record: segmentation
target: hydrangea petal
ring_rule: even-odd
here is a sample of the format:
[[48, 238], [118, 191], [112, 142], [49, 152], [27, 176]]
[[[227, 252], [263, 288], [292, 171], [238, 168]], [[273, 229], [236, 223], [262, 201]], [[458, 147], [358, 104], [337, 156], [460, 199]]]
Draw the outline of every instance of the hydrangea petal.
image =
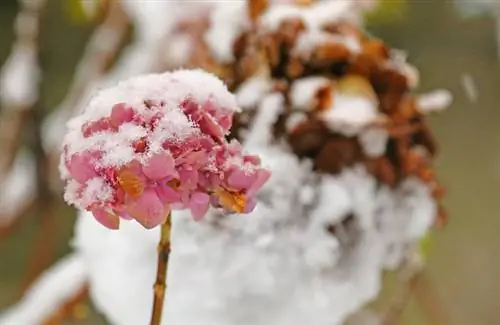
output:
[[194, 219], [198, 221], [202, 219], [206, 214], [208, 210], [210, 201], [210, 197], [207, 193], [198, 192], [193, 194], [192, 195], [188, 205]]
[[150, 229], [155, 227], [165, 222], [167, 215], [170, 211], [168, 207], [166, 208], [159, 198], [155, 191], [151, 189], [146, 189], [140, 197], [133, 201], [128, 202], [126, 210], [128, 214], [141, 224], [144, 228]]
[[98, 175], [95, 167], [92, 161], [93, 159], [91, 152], [84, 152], [82, 153], [73, 155], [67, 164], [67, 168], [74, 179], [81, 183], [84, 183]]
[[157, 180], [169, 177], [170, 176], [175, 176], [177, 173], [175, 169], [175, 162], [172, 156], [166, 152], [161, 153], [153, 155], [146, 163], [142, 168], [143, 172], [147, 178], [153, 180]]
[[114, 214], [112, 214], [102, 209], [97, 208], [92, 210], [92, 213], [95, 219], [104, 226], [110, 229], [119, 229], [119, 223], [120, 221], [118, 216]]

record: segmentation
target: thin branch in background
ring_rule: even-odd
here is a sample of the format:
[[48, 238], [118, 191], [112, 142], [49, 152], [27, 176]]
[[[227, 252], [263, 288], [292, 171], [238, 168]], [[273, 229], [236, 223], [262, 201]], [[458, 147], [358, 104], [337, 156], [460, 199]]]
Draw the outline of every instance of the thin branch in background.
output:
[[61, 103], [42, 123], [43, 139], [44, 150], [49, 153], [50, 167], [48, 171], [52, 189], [60, 193], [62, 184], [60, 181], [58, 169], [60, 150], [60, 142], [65, 131], [65, 122], [76, 112], [80, 109], [82, 105], [95, 89], [96, 85], [100, 82], [117, 58], [119, 50], [127, 35], [129, 24], [129, 19], [123, 10], [119, 0], [108, 1], [108, 6], [106, 9], [106, 15], [102, 23], [93, 33], [87, 45], [84, 53], [78, 64], [76, 71], [68, 91]]
[[80, 318], [85, 315], [78, 315], [78, 310], [82, 305], [88, 296], [88, 286], [83, 286], [71, 297], [55, 312], [44, 320], [40, 325], [58, 325], [63, 323], [63, 321], [73, 316], [77, 316], [74, 318]]
[[[60, 154], [57, 149], [51, 156], [47, 155], [42, 142], [44, 137], [42, 126], [46, 118], [42, 110], [38, 109], [32, 116], [34, 135], [33, 151], [35, 152], [37, 167], [37, 190], [38, 196], [37, 205], [40, 216], [40, 223], [26, 273], [22, 282], [23, 292], [50, 263], [55, 252], [57, 223], [56, 221], [59, 202], [51, 190], [53, 181], [50, 177], [50, 170], [54, 168], [54, 162], [59, 159], [52, 159]], [[67, 97], [70, 103], [66, 107], [73, 108], [73, 101], [78, 101], [77, 96], [82, 96], [95, 81], [103, 75], [117, 53], [122, 40], [125, 36], [127, 24], [123, 12], [119, 8], [118, 2], [114, 1], [108, 11], [109, 13], [102, 26], [98, 28], [78, 69], [76, 79]]]
[[435, 287], [426, 273], [421, 273], [419, 284], [415, 289], [415, 298], [417, 302], [427, 318], [428, 324], [443, 325], [454, 325], [456, 322], [449, 311], [446, 307]]
[[[58, 211], [60, 206], [49, 191], [46, 195], [40, 196], [36, 206], [37, 208], [37, 233], [29, 255], [25, 273], [21, 281], [21, 294], [27, 290], [45, 269], [51, 265], [53, 261], [57, 244], [58, 223], [57, 219], [59, 215]], [[42, 185], [39, 189], [43, 188], [47, 191], [46, 186]]]
[[415, 251], [407, 259], [399, 271], [400, 281], [392, 300], [387, 309], [383, 314], [381, 325], [399, 325], [401, 321], [401, 317], [411, 298], [414, 297], [428, 320], [428, 325], [450, 325], [454, 324], [448, 311], [440, 299], [438, 294], [432, 285], [423, 267], [420, 255]]
[[[11, 179], [12, 166], [22, 142], [24, 131], [32, 113], [37, 105], [39, 94], [38, 90], [41, 73], [39, 66], [39, 38], [40, 14], [46, 2], [45, 0], [20, 0], [20, 9], [15, 22], [15, 40], [10, 55], [1, 71], [0, 80], [0, 99], [2, 106], [0, 118], [0, 147], [2, 151], [0, 158], [0, 187], [4, 188], [6, 180]], [[5, 191], [0, 196], [2, 204], [10, 206], [11, 202], [7, 202]], [[17, 215], [9, 211], [9, 219]], [[17, 210], [14, 206], [8, 210]]]
[[401, 266], [398, 272], [399, 280], [394, 294], [390, 303], [386, 310], [382, 312], [382, 318], [381, 325], [397, 325], [401, 321], [401, 317], [411, 298], [420, 280], [423, 265], [422, 264], [421, 258], [417, 252], [410, 250], [408, 256]]

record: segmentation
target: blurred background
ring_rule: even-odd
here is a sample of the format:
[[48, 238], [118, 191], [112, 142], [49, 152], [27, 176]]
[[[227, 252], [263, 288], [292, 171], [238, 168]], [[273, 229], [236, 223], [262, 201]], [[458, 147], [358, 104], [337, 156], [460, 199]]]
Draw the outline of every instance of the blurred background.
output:
[[[385, 0], [367, 17], [366, 24], [368, 31], [394, 47], [408, 51], [409, 61], [419, 69], [421, 77], [420, 92], [444, 87], [453, 93], [454, 101], [451, 110], [430, 117], [431, 124], [440, 144], [440, 153], [437, 163], [438, 176], [447, 189], [445, 204], [450, 217], [447, 225], [441, 230], [434, 230], [430, 236], [425, 277], [417, 286], [398, 324], [405, 325], [500, 325], [500, 281], [496, 278], [500, 272], [500, 159], [500, 63], [498, 49], [500, 29], [495, 13], [500, 11], [500, 2], [468, 0]], [[12, 304], [20, 298], [24, 289], [44, 269], [70, 250], [74, 212], [63, 204], [56, 204], [54, 209], [29, 209], [14, 227], [0, 233], [0, 310]], [[38, 109], [46, 113], [58, 105], [66, 93], [77, 64], [96, 23], [86, 18], [73, 0], [48, 0], [41, 23], [41, 62], [44, 73]], [[14, 36], [13, 25], [19, 6], [16, 0], [1, 0], [0, 5], [0, 63], [7, 59]], [[62, 324], [105, 324], [87, 303], [74, 310], [76, 318], [67, 320]], [[375, 305], [386, 305], [394, 288], [394, 275], [387, 274], [387, 285], [381, 298]], [[21, 139], [29, 146], [38, 135]], [[56, 201], [61, 198], [47, 198]]]

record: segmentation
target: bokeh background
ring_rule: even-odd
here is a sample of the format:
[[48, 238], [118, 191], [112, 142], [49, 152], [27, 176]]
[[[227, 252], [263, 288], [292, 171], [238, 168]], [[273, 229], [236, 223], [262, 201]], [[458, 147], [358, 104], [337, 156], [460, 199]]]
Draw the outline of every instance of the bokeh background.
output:
[[[381, 7], [367, 18], [367, 29], [394, 47], [409, 51], [409, 61], [421, 71], [421, 84], [418, 91], [446, 88], [453, 93], [454, 101], [451, 110], [430, 117], [431, 125], [438, 138], [441, 149], [437, 164], [438, 174], [448, 193], [445, 202], [450, 218], [445, 228], [431, 233], [424, 284], [417, 285], [418, 289], [405, 309], [399, 325], [500, 325], [500, 232], [500, 57], [497, 49], [500, 26], [496, 22], [493, 7], [499, 5], [492, 0], [486, 10], [465, 15], [458, 7], [481, 8], [479, 1], [471, 0], [452, 1], [438, 0], [382, 0]], [[75, 212], [66, 207], [54, 212], [56, 222], [41, 232], [46, 217], [38, 215], [35, 210], [18, 225], [9, 236], [0, 238], [0, 311], [20, 298], [23, 289], [33, 276], [29, 268], [36, 268], [31, 260], [34, 254], [46, 254], [46, 263], [51, 263], [69, 251]], [[79, 19], [71, 4], [72, 0], [50, 0], [43, 17], [41, 51], [45, 76], [42, 87], [41, 108], [49, 111], [60, 102], [66, 92], [76, 65], [94, 26]], [[0, 0], [0, 63], [7, 58], [13, 38], [12, 24], [18, 9], [17, 0]], [[89, 306], [78, 313], [84, 319], [68, 320], [64, 324], [106, 324]], [[381, 299], [374, 305], [382, 305], [388, 301], [394, 288], [394, 275], [387, 274], [387, 284]], [[464, 78], [472, 80], [477, 93], [477, 99], [465, 92]], [[50, 247], [41, 250], [40, 245]]]

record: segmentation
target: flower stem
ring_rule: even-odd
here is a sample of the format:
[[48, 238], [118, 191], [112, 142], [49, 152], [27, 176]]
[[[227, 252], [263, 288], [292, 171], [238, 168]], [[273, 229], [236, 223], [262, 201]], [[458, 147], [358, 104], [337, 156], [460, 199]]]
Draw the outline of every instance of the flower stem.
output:
[[166, 280], [168, 261], [170, 250], [171, 224], [171, 212], [169, 212], [166, 220], [161, 227], [161, 235], [158, 247], [158, 253], [157, 266], [156, 279], [154, 285], [154, 300], [150, 325], [160, 325], [161, 321], [163, 307], [165, 294], [167, 288], [166, 284]]

